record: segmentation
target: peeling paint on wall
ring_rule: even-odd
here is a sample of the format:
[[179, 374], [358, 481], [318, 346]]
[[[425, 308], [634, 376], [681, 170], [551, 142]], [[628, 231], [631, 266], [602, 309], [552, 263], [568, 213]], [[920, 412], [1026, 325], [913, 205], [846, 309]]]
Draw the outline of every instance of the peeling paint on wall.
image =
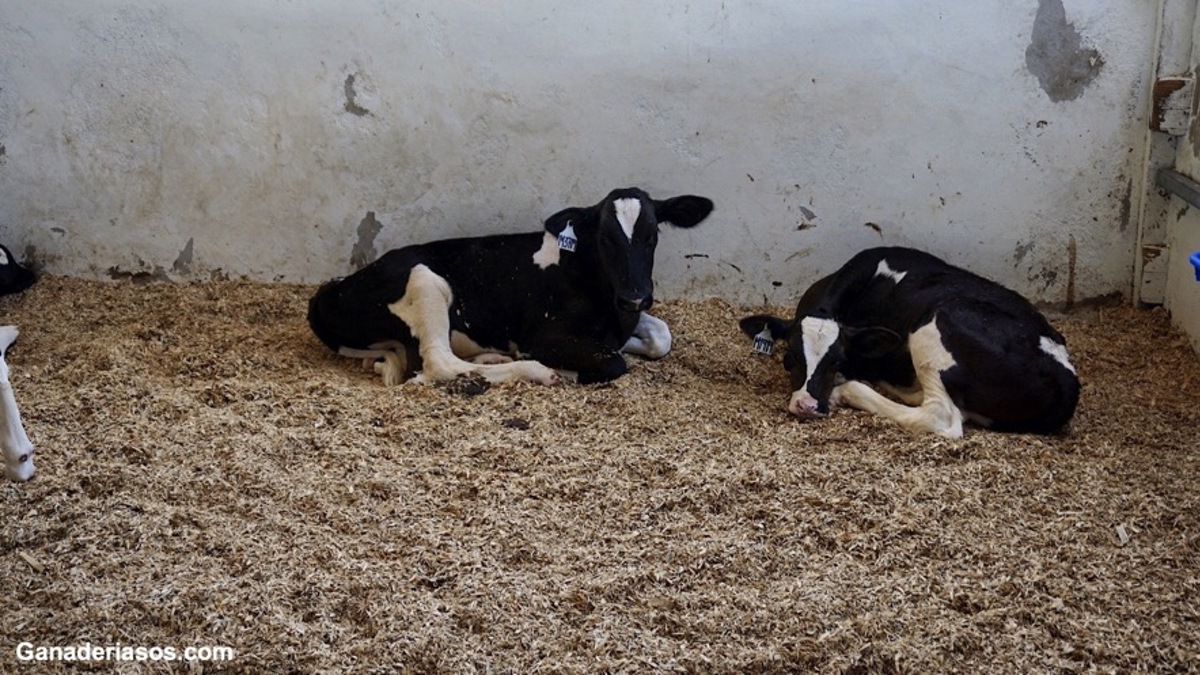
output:
[[1188, 135], [1188, 139], [1192, 146], [1193, 156], [1200, 157], [1200, 85], [1194, 87], [1191, 111], [1191, 122]]
[[374, 211], [368, 211], [366, 215], [360, 222], [356, 230], [357, 238], [351, 253], [350, 262], [353, 270], [358, 270], [374, 261], [378, 255], [375, 245], [376, 238], [382, 229], [382, 225], [377, 219]]
[[1062, 0], [1040, 0], [1032, 31], [1031, 42], [1025, 52], [1027, 68], [1036, 76], [1043, 91], [1055, 102], [1075, 100], [1099, 74], [1104, 64], [1104, 60], [1096, 49], [1082, 47], [1082, 37], [1072, 23], [1067, 21]]
[[1128, 231], [1131, 221], [1133, 183], [1133, 179], [1126, 179], [1124, 186], [1124, 190], [1120, 198], [1120, 204], [1119, 227], [1121, 232], [1124, 233]]
[[190, 271], [192, 266], [194, 250], [194, 238], [189, 238], [186, 244], [172, 265], [172, 270], [178, 273], [186, 273]]
[[170, 278], [163, 266], [155, 265], [151, 266], [142, 260], [138, 259], [140, 269], [131, 271], [123, 269], [118, 266], [113, 266], [108, 269], [108, 276], [114, 280], [126, 280], [141, 284], [153, 282], [169, 282]]
[[1019, 265], [1033, 249], [1036, 244], [1032, 241], [1023, 244], [1018, 243], [1014, 249], [1013, 260]]
[[346, 79], [344, 85], [345, 102], [344, 109], [348, 112], [357, 116], [365, 116], [371, 114], [368, 109], [359, 105], [356, 101], [357, 94], [354, 86], [356, 78], [355, 74], [349, 74]]

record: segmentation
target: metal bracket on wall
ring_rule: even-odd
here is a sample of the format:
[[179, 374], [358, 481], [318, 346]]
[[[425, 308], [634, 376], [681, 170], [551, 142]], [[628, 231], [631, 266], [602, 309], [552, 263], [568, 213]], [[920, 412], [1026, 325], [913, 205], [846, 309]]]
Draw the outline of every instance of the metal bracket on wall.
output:
[[1194, 207], [1200, 208], [1200, 183], [1172, 169], [1162, 168], [1156, 174], [1156, 184]]

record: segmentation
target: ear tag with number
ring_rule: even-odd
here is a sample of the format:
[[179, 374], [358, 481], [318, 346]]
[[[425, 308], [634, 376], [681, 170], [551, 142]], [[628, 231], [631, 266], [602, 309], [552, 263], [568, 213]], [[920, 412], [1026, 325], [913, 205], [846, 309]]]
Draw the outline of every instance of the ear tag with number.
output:
[[769, 329], [765, 328], [762, 332], [754, 336], [753, 341], [753, 348], [756, 353], [767, 355], [773, 354], [774, 340]]
[[575, 252], [577, 244], [577, 238], [571, 222], [569, 220], [567, 225], [557, 238], [557, 242], [560, 249], [570, 252]]

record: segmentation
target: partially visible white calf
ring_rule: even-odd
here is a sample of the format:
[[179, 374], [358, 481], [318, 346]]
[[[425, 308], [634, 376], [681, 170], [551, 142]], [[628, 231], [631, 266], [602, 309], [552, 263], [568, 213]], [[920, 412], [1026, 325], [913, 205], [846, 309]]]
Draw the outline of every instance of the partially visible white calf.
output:
[[9, 370], [4, 356], [8, 348], [16, 339], [19, 333], [17, 326], [2, 326], [0, 330], [0, 451], [3, 455], [5, 476], [12, 481], [26, 481], [34, 475], [33, 447], [25, 432], [9, 378]]

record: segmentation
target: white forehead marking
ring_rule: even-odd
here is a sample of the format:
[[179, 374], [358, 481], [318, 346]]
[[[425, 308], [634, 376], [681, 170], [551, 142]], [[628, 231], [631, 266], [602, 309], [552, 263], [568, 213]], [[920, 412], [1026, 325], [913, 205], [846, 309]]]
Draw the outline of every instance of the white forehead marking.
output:
[[801, 322], [802, 337], [806, 367], [806, 376], [803, 388], [807, 388], [817, 365], [824, 357], [838, 338], [840, 331], [838, 324], [832, 319], [812, 317], [805, 317]]
[[622, 198], [614, 201], [614, 207], [616, 211], [616, 216], [625, 234], [630, 241], [633, 237], [634, 227], [640, 215], [641, 209], [641, 201], [634, 198]]
[[1065, 345], [1060, 344], [1046, 336], [1041, 336], [1039, 345], [1042, 351], [1049, 355], [1074, 374], [1076, 370], [1069, 360], [1067, 351]]
[[541, 248], [533, 254], [533, 261], [539, 268], [543, 269], [558, 264], [560, 260], [560, 248], [558, 244], [556, 236], [546, 231]]
[[886, 260], [881, 260], [877, 268], [874, 276], [882, 276], [891, 279], [898, 285], [907, 274], [907, 272], [898, 272], [890, 268]]

